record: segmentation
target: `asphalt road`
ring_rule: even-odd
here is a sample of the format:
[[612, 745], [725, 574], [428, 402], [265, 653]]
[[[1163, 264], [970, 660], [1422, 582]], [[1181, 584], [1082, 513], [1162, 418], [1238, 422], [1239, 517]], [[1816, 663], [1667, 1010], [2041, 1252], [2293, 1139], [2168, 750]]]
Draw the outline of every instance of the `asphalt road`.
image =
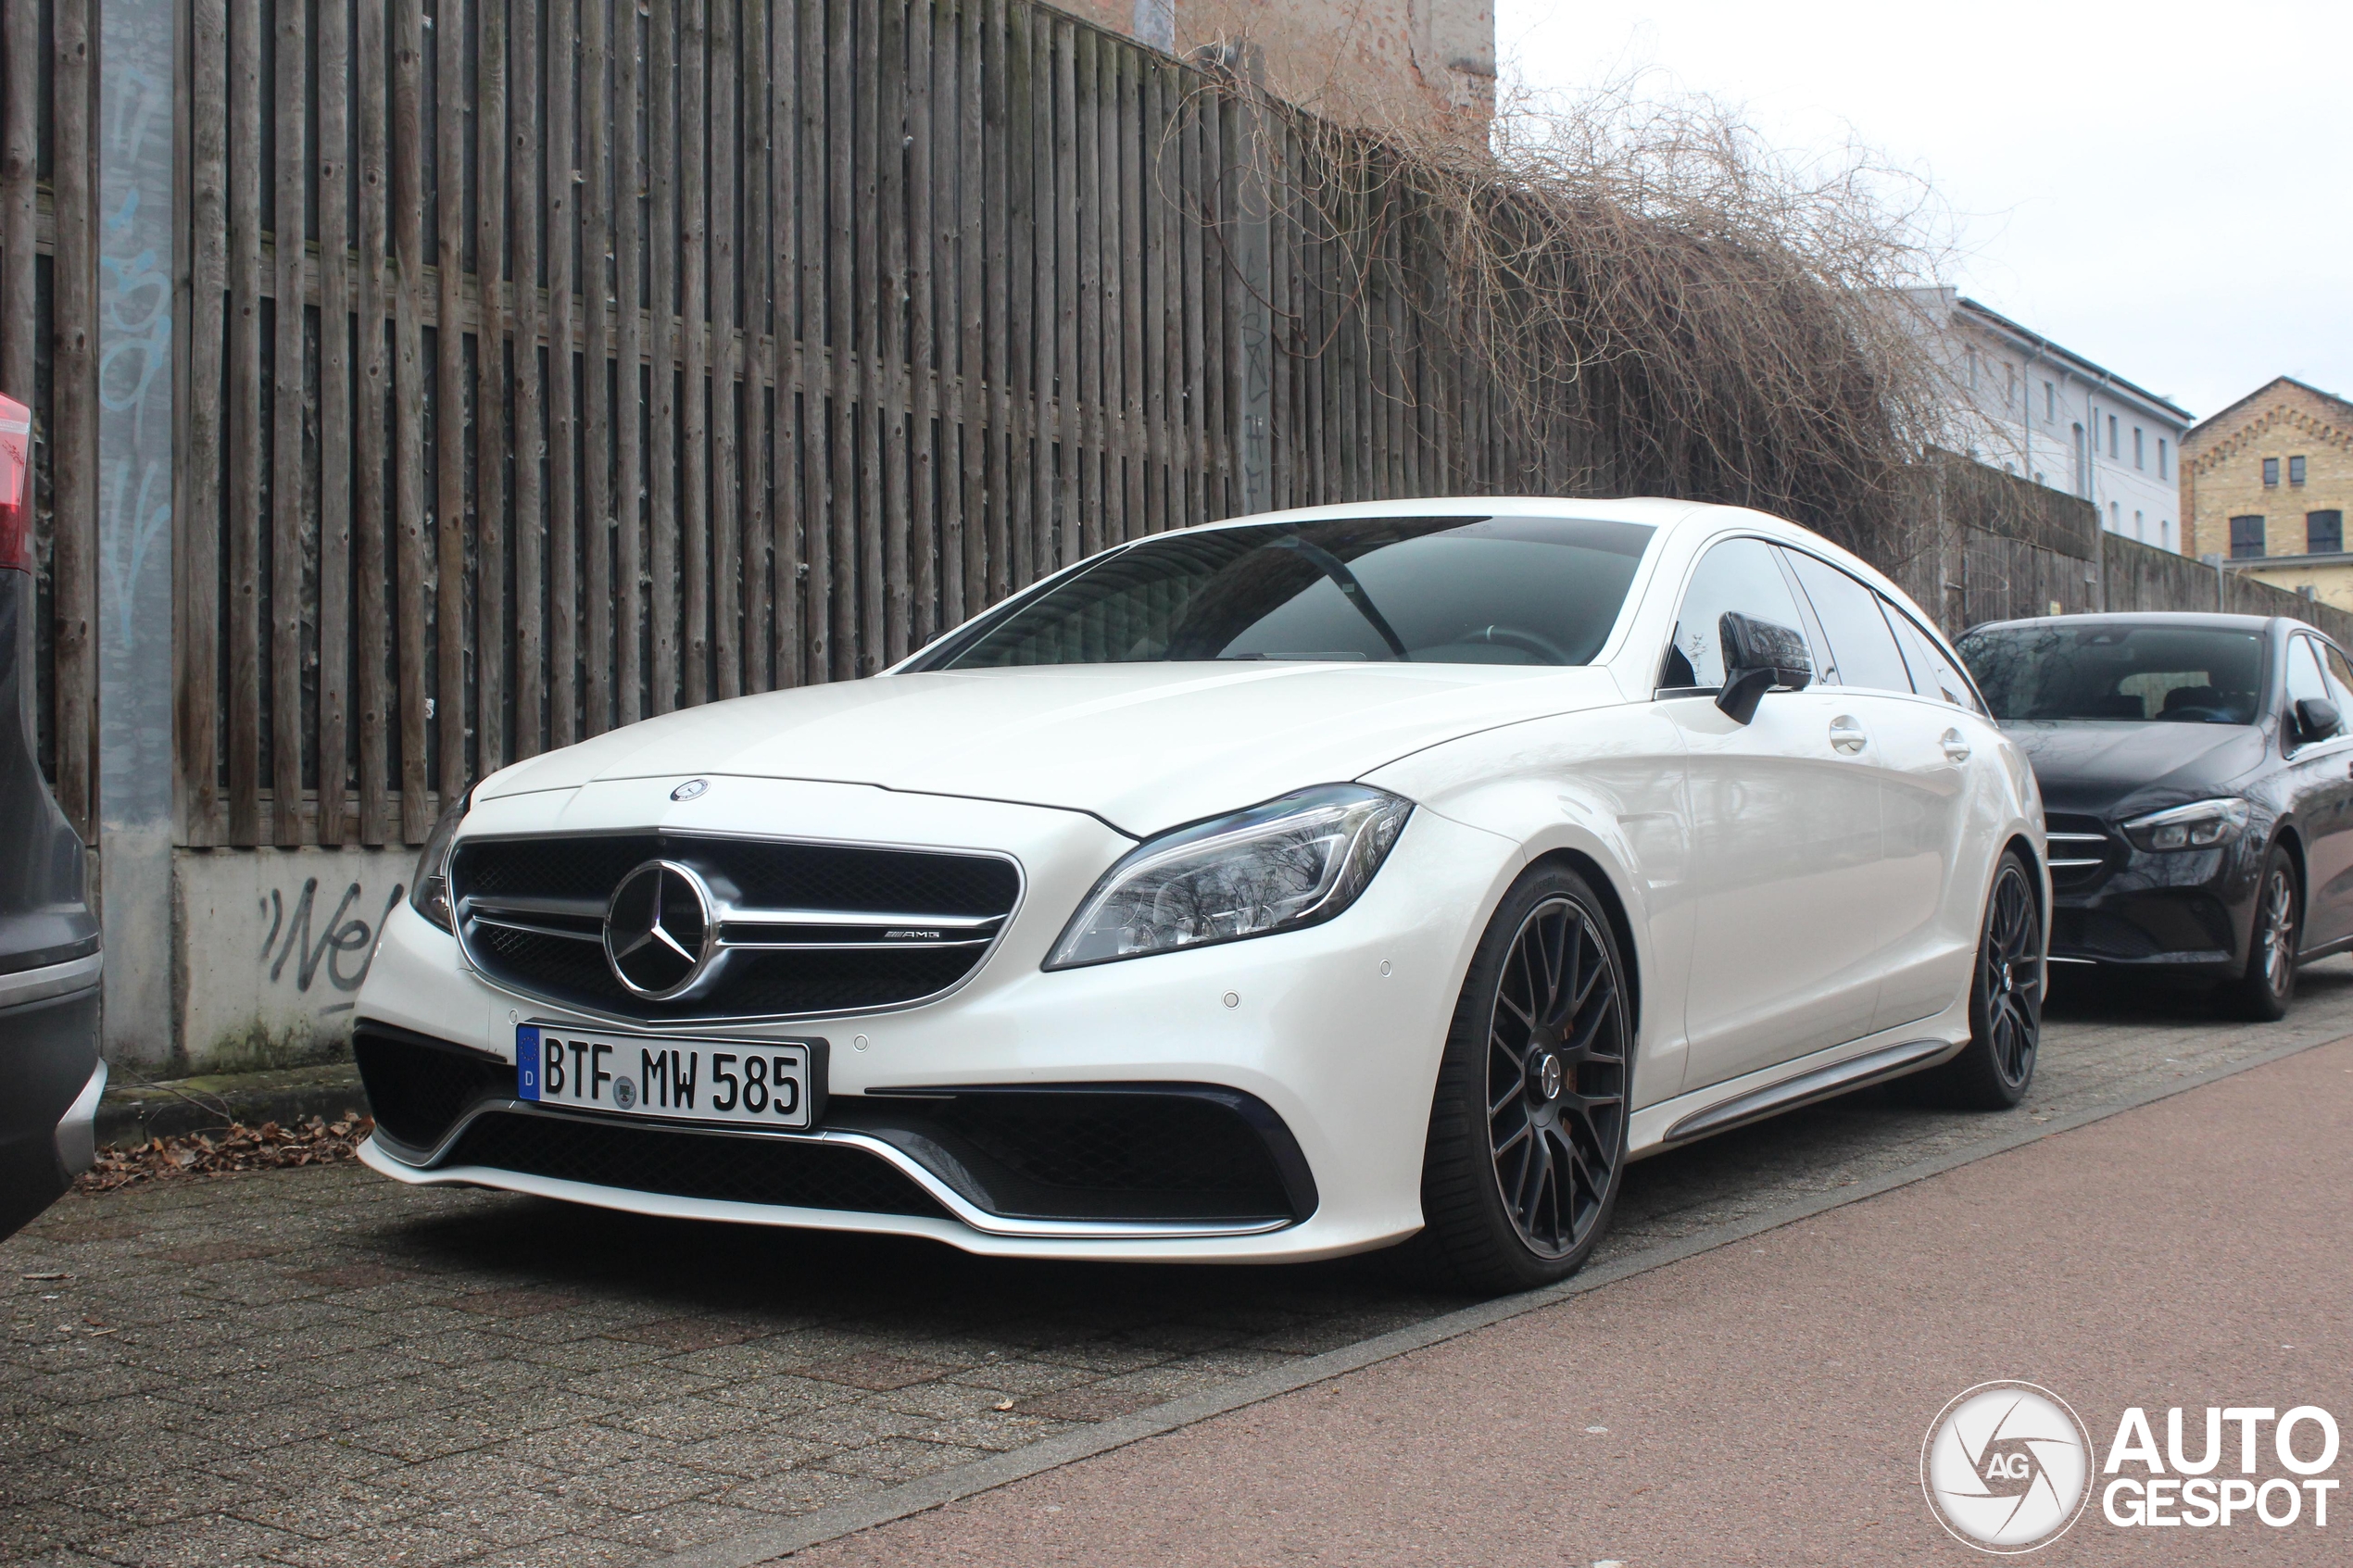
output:
[[[1463, 1305], [1403, 1285], [1376, 1260], [1276, 1270], [1112, 1268], [988, 1262], [927, 1245], [639, 1221], [502, 1195], [402, 1188], [349, 1167], [164, 1184], [68, 1201], [0, 1250], [0, 1559], [152, 1562], [632, 1563], [762, 1534], [1052, 1438], [1068, 1441], [1173, 1399], [1203, 1397]], [[2171, 998], [2110, 994], [2064, 1002], [2055, 1012], [2034, 1095], [2019, 1113], [1970, 1117], [1912, 1106], [1894, 1090], [1856, 1097], [1636, 1166], [1600, 1266], [1857, 1186], [2289, 1046], [2353, 1035], [2353, 962], [2333, 960], [2308, 972], [2306, 999], [2284, 1025], [2229, 1024]]]

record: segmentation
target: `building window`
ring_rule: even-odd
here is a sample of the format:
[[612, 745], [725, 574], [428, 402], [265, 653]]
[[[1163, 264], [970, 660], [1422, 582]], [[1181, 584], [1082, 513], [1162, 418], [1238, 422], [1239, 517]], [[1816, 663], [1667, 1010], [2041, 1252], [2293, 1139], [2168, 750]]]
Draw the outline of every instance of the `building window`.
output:
[[2121, 533], [2120, 515], [2120, 508], [2119, 503], [2111, 501], [2109, 505], [2109, 514], [2108, 525], [2110, 532]]
[[2136, 509], [2134, 526], [2134, 538], [2145, 542], [2146, 537], [2144, 512]]
[[2135, 427], [2133, 446], [2134, 452], [2134, 465], [2137, 470], [2145, 467], [2144, 430], [2140, 427]]
[[2173, 533], [2173, 521], [2169, 519], [2160, 521], [2160, 542], [2165, 549], [2171, 551], [2176, 548]]
[[2280, 481], [2280, 463], [2278, 458], [2264, 458], [2262, 461], [2262, 483], [2267, 487], [2276, 487]]
[[2112, 414], [2108, 419], [2108, 449], [2111, 461], [2120, 458], [2119, 426], [2117, 417]]
[[1972, 347], [1966, 351], [1967, 374], [1969, 389], [1973, 393], [1980, 391], [1979, 360], [1978, 351]]
[[2158, 470], [2160, 480], [2170, 479], [2169, 467], [2168, 442], [2161, 437], [2158, 443]]
[[2291, 456], [2288, 460], [2288, 476], [2290, 484], [2301, 485], [2306, 483], [2306, 458], [2302, 456]]
[[2265, 518], [2259, 515], [2243, 515], [2230, 518], [2231, 558], [2236, 559], [2261, 558], [2265, 555]]
[[2309, 512], [2306, 517], [2308, 552], [2314, 554], [2334, 554], [2343, 552], [2343, 513], [2339, 508]]
[[2078, 495], [2090, 495], [2091, 487], [2084, 444], [2084, 428], [2080, 422], [2072, 426], [2072, 462]]
[[2055, 420], [2056, 413], [2055, 389], [2053, 383], [2047, 380], [2045, 383], [2045, 421]]
[[2017, 376], [2015, 367], [2005, 363], [2006, 383], [2005, 391], [2005, 407], [2013, 406], [2017, 399]]

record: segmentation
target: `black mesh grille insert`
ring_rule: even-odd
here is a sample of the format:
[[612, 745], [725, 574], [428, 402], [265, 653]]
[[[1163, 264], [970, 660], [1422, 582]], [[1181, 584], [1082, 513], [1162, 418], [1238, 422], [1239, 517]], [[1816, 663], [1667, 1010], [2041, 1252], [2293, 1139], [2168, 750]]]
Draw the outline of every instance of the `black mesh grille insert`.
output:
[[699, 1198], [861, 1212], [948, 1217], [922, 1189], [883, 1160], [856, 1148], [622, 1124], [609, 1125], [546, 1115], [490, 1111], [470, 1125], [447, 1161], [638, 1191]]
[[1139, 1215], [1292, 1215], [1294, 1207], [1264, 1136], [1232, 1109], [1214, 1100], [1165, 1094], [990, 1092], [961, 1095], [937, 1112], [940, 1124], [1026, 1184], [1052, 1191], [1001, 1195], [1009, 1210], [1033, 1212], [1053, 1209], [1053, 1193], [1100, 1195], [1101, 1202], [1067, 1212], [1126, 1212]]
[[[563, 900], [601, 910], [623, 878], [646, 860], [662, 859], [692, 865], [722, 897], [740, 908], [991, 919], [1009, 916], [1020, 894], [1019, 872], [1010, 861], [994, 856], [685, 835], [642, 834], [466, 841], [452, 862], [452, 890], [462, 909], [468, 897]], [[662, 1004], [633, 997], [610, 972], [600, 943], [468, 920], [464, 935], [472, 957], [492, 976], [529, 992], [621, 1016], [655, 1020], [791, 1015], [898, 1006], [949, 989], [972, 972], [988, 951], [986, 946], [868, 950], [731, 950], [708, 987], [690, 998]], [[538, 923], [577, 923], [593, 930], [593, 921], [549, 917]]]
[[418, 1149], [429, 1149], [444, 1137], [464, 1110], [479, 1098], [513, 1094], [516, 1072], [510, 1063], [451, 1045], [430, 1043], [385, 1032], [364, 1023], [355, 1029], [353, 1050], [373, 1117], [393, 1138]]

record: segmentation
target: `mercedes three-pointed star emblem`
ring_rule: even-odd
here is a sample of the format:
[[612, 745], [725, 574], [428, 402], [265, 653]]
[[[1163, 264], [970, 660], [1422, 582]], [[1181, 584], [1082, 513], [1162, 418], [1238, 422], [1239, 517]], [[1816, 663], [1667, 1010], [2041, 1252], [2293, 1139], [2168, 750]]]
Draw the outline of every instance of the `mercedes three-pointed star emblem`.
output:
[[717, 932], [711, 890], [692, 867], [659, 859], [639, 864], [616, 886], [604, 918], [603, 945], [612, 972], [633, 995], [649, 1000], [667, 1000], [685, 995], [703, 977], [717, 951]]

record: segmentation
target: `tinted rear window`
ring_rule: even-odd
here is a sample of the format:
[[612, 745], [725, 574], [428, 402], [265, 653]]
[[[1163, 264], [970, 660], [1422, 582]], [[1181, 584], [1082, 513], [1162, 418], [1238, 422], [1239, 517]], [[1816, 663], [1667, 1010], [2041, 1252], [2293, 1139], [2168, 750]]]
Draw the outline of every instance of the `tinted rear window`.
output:
[[1365, 518], [1250, 525], [1166, 535], [1110, 554], [1027, 603], [980, 621], [919, 667], [932, 669], [1177, 660], [1347, 660], [1581, 666], [1599, 651], [1616, 620], [1652, 529], [1641, 525], [1562, 519], [1435, 517]]
[[2251, 723], [2259, 708], [2264, 664], [2264, 639], [2259, 633], [2204, 627], [2042, 624], [1982, 629], [1964, 638], [1958, 648], [1997, 719]]

